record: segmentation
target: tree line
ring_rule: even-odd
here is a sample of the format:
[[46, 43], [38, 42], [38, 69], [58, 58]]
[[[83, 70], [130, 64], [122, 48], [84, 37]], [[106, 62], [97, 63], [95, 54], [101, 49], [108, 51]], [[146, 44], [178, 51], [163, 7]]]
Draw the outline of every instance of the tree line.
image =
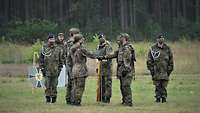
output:
[[[156, 33], [161, 32], [165, 34], [172, 40], [176, 40], [181, 37], [192, 39], [199, 39], [200, 33], [200, 0], [0, 0], [0, 32], [1, 36], [7, 36], [8, 33], [12, 33], [13, 29], [17, 27], [17, 22], [24, 24], [25, 21], [30, 23], [34, 20], [46, 20], [56, 24], [57, 26], [55, 32], [59, 30], [63, 32], [70, 27], [78, 27], [85, 33], [94, 33], [103, 32], [107, 34], [110, 38], [114, 38], [116, 33], [123, 32], [128, 32], [133, 36], [135, 40], [140, 40], [149, 39], [153, 38]], [[44, 31], [48, 33], [48, 30]]]

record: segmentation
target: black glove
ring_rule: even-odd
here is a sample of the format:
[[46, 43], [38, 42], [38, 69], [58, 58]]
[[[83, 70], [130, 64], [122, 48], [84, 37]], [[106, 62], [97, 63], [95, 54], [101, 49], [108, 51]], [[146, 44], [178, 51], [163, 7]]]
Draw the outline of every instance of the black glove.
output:
[[41, 71], [44, 77], [46, 76], [46, 72], [44, 68], [42, 68]]

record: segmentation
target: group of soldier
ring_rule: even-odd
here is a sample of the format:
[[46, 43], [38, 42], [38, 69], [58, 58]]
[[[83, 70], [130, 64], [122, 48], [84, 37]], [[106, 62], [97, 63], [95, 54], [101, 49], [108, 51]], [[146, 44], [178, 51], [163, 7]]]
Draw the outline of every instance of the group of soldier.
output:
[[[65, 41], [64, 33], [59, 33], [55, 38], [55, 35], [51, 34], [48, 35], [48, 42], [42, 47], [39, 60], [39, 66], [45, 78], [45, 93], [46, 103], [55, 103], [57, 98], [57, 90], [58, 78], [64, 64], [66, 67], [66, 71], [68, 78], [66, 89], [66, 103], [72, 105], [80, 106], [81, 104], [82, 97], [85, 87], [86, 78], [88, 77], [88, 71], [86, 63], [87, 61], [87, 57], [94, 59], [98, 59], [100, 65], [97, 71], [99, 71], [101, 76], [100, 83], [101, 95], [100, 101], [105, 103], [109, 103], [112, 95], [112, 59], [116, 57], [117, 65], [117, 71], [116, 75], [120, 82], [120, 88], [122, 96], [122, 104], [126, 106], [133, 106], [132, 98], [132, 94], [131, 87], [132, 80], [135, 74], [135, 68], [134, 63], [136, 62], [135, 51], [132, 45], [129, 41], [130, 37], [128, 33], [122, 33], [117, 36], [118, 49], [113, 52], [110, 42], [106, 41], [106, 36], [103, 34], [99, 34], [99, 45], [98, 45], [95, 53], [90, 52], [85, 48], [83, 44], [85, 39], [78, 28], [71, 28], [69, 31], [69, 37], [67, 41]], [[171, 72], [173, 71], [173, 56], [172, 52], [170, 48], [164, 41], [164, 35], [160, 34], [156, 36], [157, 43], [150, 48], [148, 54], [147, 63], [147, 67], [150, 72], [152, 76], [153, 83], [155, 86], [155, 94], [156, 102], [166, 102], [167, 94], [167, 86]]]

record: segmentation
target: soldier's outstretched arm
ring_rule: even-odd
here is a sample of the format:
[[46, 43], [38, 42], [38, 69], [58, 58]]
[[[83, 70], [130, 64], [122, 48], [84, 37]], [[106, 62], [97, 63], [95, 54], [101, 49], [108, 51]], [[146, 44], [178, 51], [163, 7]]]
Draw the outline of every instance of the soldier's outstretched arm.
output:
[[83, 55], [90, 58], [95, 59], [96, 59], [96, 55], [87, 50], [88, 49], [82, 48], [81, 50]]
[[105, 56], [105, 59], [108, 59], [117, 58], [118, 52], [118, 50], [117, 50], [113, 53], [109, 54]]

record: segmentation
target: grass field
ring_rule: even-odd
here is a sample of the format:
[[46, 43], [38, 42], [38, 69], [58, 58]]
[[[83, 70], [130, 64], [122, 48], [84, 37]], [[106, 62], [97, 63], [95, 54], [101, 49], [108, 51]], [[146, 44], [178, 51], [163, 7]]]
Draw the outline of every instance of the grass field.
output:
[[[146, 67], [146, 58], [147, 52], [152, 43], [148, 42], [141, 42], [133, 43], [134, 47], [135, 47], [137, 60], [136, 65], [136, 81], [133, 81], [132, 88], [133, 95], [134, 105], [133, 107], [127, 107], [120, 105], [121, 101], [121, 94], [119, 88], [119, 81], [113, 77], [113, 95], [110, 104], [104, 104], [96, 102], [96, 78], [92, 76], [88, 78], [86, 83], [86, 87], [83, 98], [81, 107], [76, 107], [65, 104], [65, 88], [59, 88], [58, 98], [58, 102], [55, 104], [45, 104], [44, 99], [44, 89], [36, 89], [32, 95], [32, 87], [30, 82], [26, 78], [18, 77], [5, 77], [8, 75], [0, 75], [0, 113], [200, 113], [200, 72], [200, 41], [190, 41], [184, 40], [176, 42], [170, 42], [168, 43], [172, 49], [174, 56], [175, 69], [172, 74], [171, 80], [168, 87], [168, 102], [164, 104], [160, 103], [160, 104], [154, 102], [154, 88]], [[9, 43], [9, 45], [3, 44], [0, 45], [0, 63], [31, 63], [32, 53], [34, 49], [39, 47], [37, 44], [32, 46], [23, 46]], [[89, 69], [95, 72], [95, 67], [92, 65], [96, 65], [93, 60], [89, 60], [88, 65]], [[91, 50], [95, 50], [96, 43], [86, 43], [87, 48]], [[116, 64], [114, 59], [113, 66], [113, 74], [115, 74], [116, 68]], [[115, 51], [117, 46], [115, 42], [112, 42], [111, 46], [112, 45]], [[92, 72], [88, 74], [93, 75]]]
[[35, 89], [32, 95], [31, 88], [31, 84], [26, 78], [22, 78], [16, 77], [18, 78], [10, 77], [12, 78], [2, 77], [0, 79], [0, 113], [199, 113], [200, 111], [200, 81], [199, 83], [200, 78], [200, 74], [193, 74], [189, 75], [175, 74], [177, 75], [172, 75], [171, 80], [168, 87], [168, 102], [163, 104], [164, 103], [155, 103], [153, 98], [154, 90], [150, 76], [141, 75], [136, 77], [136, 81], [133, 81], [132, 88], [133, 97], [134, 103], [134, 107], [127, 107], [120, 105], [121, 97], [119, 87], [119, 81], [113, 77], [113, 92], [111, 102], [110, 104], [104, 104], [96, 102], [96, 77], [90, 77], [87, 79], [86, 86], [82, 102], [82, 106], [78, 107], [65, 104], [64, 96], [65, 98], [65, 88], [59, 88], [58, 98], [58, 102], [54, 104], [46, 104], [44, 101], [44, 93], [43, 89]]

